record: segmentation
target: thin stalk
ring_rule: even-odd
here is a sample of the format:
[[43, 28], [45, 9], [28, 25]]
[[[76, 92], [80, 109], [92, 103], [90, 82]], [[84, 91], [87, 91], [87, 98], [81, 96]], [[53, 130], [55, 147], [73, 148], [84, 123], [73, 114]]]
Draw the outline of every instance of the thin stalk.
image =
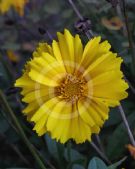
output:
[[[116, 5], [116, 10], [117, 14], [122, 21], [124, 22], [123, 14], [121, 9], [120, 2], [121, 4], [120, 0], [118, 0], [118, 4], [120, 5]], [[122, 28], [124, 36], [126, 36], [127, 32], [125, 23]]]
[[118, 107], [123, 121], [125, 125], [126, 129], [128, 133], [129, 138], [133, 146], [135, 146], [135, 141], [132, 133], [128, 123], [127, 119], [125, 115], [125, 113], [121, 105]]
[[76, 6], [72, 0], [68, 0], [73, 9], [80, 20], [84, 20], [84, 18], [81, 14]]
[[25, 164], [30, 167], [31, 166], [29, 161], [24, 157], [26, 156], [23, 156], [23, 155], [16, 145], [10, 143], [7, 138], [4, 134], [0, 134], [0, 142], [1, 140], [4, 144], [6, 146], [10, 147], [20, 158], [24, 163]]
[[90, 30], [89, 30], [86, 32], [85, 33], [88, 39], [91, 39], [94, 35], [92, 31]]
[[129, 87], [131, 90], [134, 95], [135, 93], [135, 89], [133, 85], [131, 83], [126, 77], [125, 75], [124, 77], [125, 81], [128, 83]]
[[50, 40], [53, 41], [53, 38], [51, 34], [47, 29], [46, 32]]
[[[84, 18], [81, 14], [77, 7], [74, 3], [73, 0], [68, 0], [70, 4], [75, 12], [78, 18], [82, 21], [84, 21]], [[89, 40], [90, 39], [93, 37], [93, 32], [90, 30], [86, 31], [85, 33]]]
[[96, 139], [101, 150], [105, 155], [104, 147], [103, 146], [100, 138], [99, 135], [95, 135]]
[[46, 169], [46, 166], [45, 168], [44, 164], [39, 157], [36, 152], [33, 146], [29, 141], [29, 140], [26, 135], [17, 118], [15, 115], [15, 113], [13, 112], [6, 99], [6, 97], [2, 91], [0, 89], [0, 98], [1, 104], [5, 109], [11, 116], [15, 124], [18, 129], [18, 131], [19, 131], [22, 138], [24, 142], [28, 148], [38, 164], [40, 168], [41, 169]]
[[108, 164], [112, 164], [111, 163], [104, 153], [100, 150], [94, 142], [90, 142], [91, 146], [96, 150], [103, 160], [104, 159]]
[[[129, 44], [129, 46], [132, 51], [132, 69], [135, 70], [135, 45], [133, 41], [131, 32], [129, 26], [129, 22], [126, 8], [126, 4], [125, 0], [121, 0], [121, 4], [119, 1], [119, 5], [123, 4], [122, 5], [122, 6], [124, 18], [125, 23], [126, 27], [127, 33]], [[134, 73], [135, 75], [135, 72]]]

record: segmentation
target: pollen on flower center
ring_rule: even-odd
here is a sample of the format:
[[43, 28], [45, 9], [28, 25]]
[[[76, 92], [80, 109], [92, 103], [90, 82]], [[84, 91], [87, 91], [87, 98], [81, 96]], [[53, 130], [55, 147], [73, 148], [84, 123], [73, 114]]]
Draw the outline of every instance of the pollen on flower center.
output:
[[67, 74], [69, 75], [65, 75], [67, 76], [61, 81], [60, 86], [59, 85], [56, 89], [57, 96], [58, 96], [63, 99], [66, 99], [68, 101], [74, 102], [81, 98], [83, 98], [85, 96], [87, 89], [86, 80], [83, 78], [82, 77], [80, 78], [70, 74]]

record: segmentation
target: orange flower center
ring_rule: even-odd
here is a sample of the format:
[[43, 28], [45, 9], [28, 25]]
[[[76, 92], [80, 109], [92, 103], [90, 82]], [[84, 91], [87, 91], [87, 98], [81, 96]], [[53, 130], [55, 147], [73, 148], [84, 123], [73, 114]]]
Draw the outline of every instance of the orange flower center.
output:
[[67, 75], [66, 75], [65, 79], [64, 77], [60, 84], [60, 86], [56, 88], [56, 90], [57, 96], [58, 96], [63, 99], [67, 99], [66, 100], [71, 102], [73, 103], [79, 99], [85, 97], [87, 92], [87, 87], [86, 83], [87, 83], [85, 79], [81, 77], [82, 78], [78, 77], [74, 76], [74, 75], [69, 74]]

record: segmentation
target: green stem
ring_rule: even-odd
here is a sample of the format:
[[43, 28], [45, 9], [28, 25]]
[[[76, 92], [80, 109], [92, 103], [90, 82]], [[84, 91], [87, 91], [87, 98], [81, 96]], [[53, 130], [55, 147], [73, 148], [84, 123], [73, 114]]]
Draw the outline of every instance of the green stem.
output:
[[39, 157], [36, 152], [33, 146], [29, 141], [19, 122], [15, 115], [15, 114], [12, 110], [7, 101], [6, 97], [2, 91], [0, 89], [0, 98], [1, 104], [5, 109], [11, 116], [15, 124], [18, 129], [18, 131], [19, 131], [22, 138], [28, 148], [38, 164], [41, 169], [46, 169], [46, 166], [45, 168], [44, 164]]
[[91, 145], [97, 152], [101, 157], [103, 159], [109, 164], [111, 164], [111, 162], [108, 158], [98, 147], [95, 143], [91, 141], [90, 143]]
[[[118, 4], [122, 4], [123, 13], [126, 27], [129, 44], [129, 46], [132, 51], [132, 70], [134, 70], [135, 71], [135, 48], [134, 50], [135, 46], [132, 38], [132, 36], [129, 26], [129, 22], [126, 8], [126, 4], [125, 0], [122, 0], [121, 3]], [[134, 76], [135, 74], [135, 72], [133, 72]]]
[[121, 104], [120, 105], [119, 107], [118, 107], [123, 121], [125, 125], [129, 138], [133, 146], [135, 146], [135, 141], [131, 130], [126, 117], [124, 110]]

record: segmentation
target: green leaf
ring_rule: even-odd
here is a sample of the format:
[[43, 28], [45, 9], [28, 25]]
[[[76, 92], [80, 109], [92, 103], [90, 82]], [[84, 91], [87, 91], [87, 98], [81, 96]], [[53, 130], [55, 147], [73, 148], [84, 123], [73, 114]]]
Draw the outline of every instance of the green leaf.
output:
[[82, 165], [74, 164], [72, 168], [73, 169], [85, 169]]
[[109, 166], [108, 169], [117, 169], [117, 167], [123, 163], [126, 159], [128, 157], [124, 157], [124, 158], [117, 162]]
[[0, 118], [0, 133], [4, 133], [9, 129], [9, 125], [7, 121], [3, 118]]
[[[119, 125], [118, 126], [111, 135], [108, 142], [107, 149], [107, 156], [112, 160], [114, 160], [120, 158], [123, 154], [126, 149], [125, 150], [125, 145], [128, 144], [129, 140], [127, 132], [124, 124], [123, 123], [123, 122]], [[132, 114], [129, 115], [128, 118], [127, 118], [131, 128], [132, 130], [135, 126], [135, 116], [133, 111]], [[123, 138], [125, 139], [122, 139]]]
[[[66, 160], [69, 162], [70, 161], [70, 162], [73, 162], [77, 160], [84, 160], [86, 158], [81, 154], [79, 152], [73, 149], [72, 148], [70, 149], [70, 159], [69, 160], [68, 149], [67, 148], [65, 149], [64, 156]], [[70, 160], [71, 160], [71, 161]]]
[[[45, 137], [46, 142], [48, 149], [48, 150], [52, 157], [53, 157], [58, 160], [59, 158], [59, 152], [60, 150], [61, 154], [64, 148], [64, 145], [61, 144], [56, 142], [56, 141], [50, 138], [49, 135], [46, 134]], [[59, 147], [59, 151], [58, 150]]]
[[100, 159], [97, 157], [93, 157], [95, 158], [91, 158], [93, 159], [89, 162], [88, 169], [107, 169], [107, 167], [105, 163]]
[[121, 122], [121, 117], [120, 116], [117, 108], [112, 108], [114, 109], [111, 109], [109, 118], [106, 122], [104, 127], [109, 127], [117, 124]]

